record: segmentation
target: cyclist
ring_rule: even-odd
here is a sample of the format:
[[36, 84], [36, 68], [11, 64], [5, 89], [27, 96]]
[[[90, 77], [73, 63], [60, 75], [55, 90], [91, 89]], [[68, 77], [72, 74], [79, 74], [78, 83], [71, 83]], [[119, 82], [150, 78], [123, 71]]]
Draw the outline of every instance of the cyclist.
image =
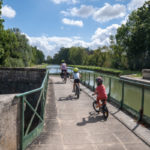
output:
[[95, 90], [95, 93], [92, 95], [95, 95], [96, 93], [97, 97], [97, 107], [100, 107], [101, 106], [100, 102], [100, 100], [103, 106], [106, 105], [107, 96], [106, 92], [105, 87], [102, 83], [103, 83], [103, 79], [101, 77], [97, 77], [96, 80], [97, 86]]
[[60, 67], [61, 71], [61, 76], [64, 76], [62, 75], [67, 74], [67, 63], [66, 65], [65, 60], [62, 60], [61, 63]]
[[74, 68], [73, 71], [74, 84], [73, 85], [73, 92], [75, 92], [75, 84], [78, 84], [80, 90], [80, 80], [81, 74], [80, 76], [79, 69], [78, 68]]

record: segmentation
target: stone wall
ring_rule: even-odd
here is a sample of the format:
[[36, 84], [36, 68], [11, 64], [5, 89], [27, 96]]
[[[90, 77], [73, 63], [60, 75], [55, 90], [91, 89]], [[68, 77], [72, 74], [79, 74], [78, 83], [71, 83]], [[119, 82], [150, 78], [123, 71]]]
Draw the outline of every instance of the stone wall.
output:
[[45, 69], [41, 69], [31, 68], [33, 69], [27, 68], [0, 68], [0, 94], [5, 94], [18, 93], [22, 93], [36, 88], [40, 87], [45, 75], [46, 70]]
[[[20, 150], [20, 139], [21, 115], [21, 109], [20, 105], [21, 99], [15, 97], [16, 93], [21, 93], [41, 87], [41, 85], [45, 76], [46, 70], [47, 69], [41, 69], [31, 68], [33, 69], [27, 68], [0, 68], [0, 150]], [[39, 95], [38, 91], [28, 96], [27, 99], [34, 107], [39, 96]], [[27, 118], [26, 116], [31, 116], [29, 111], [26, 107], [25, 116], [25, 118]]]
[[0, 150], [19, 150], [19, 145], [20, 141], [20, 101], [15, 98], [14, 99], [15, 95], [11, 94], [7, 95], [0, 95]]

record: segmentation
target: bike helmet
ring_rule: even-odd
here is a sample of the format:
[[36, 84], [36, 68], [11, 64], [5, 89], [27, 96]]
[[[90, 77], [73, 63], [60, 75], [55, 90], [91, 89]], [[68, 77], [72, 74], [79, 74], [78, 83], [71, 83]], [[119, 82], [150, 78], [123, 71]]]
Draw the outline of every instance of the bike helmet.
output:
[[61, 63], [64, 63], [66, 61], [62, 60], [61, 59]]
[[97, 77], [96, 80], [97, 85], [101, 85], [103, 83], [103, 79], [101, 77]]
[[79, 71], [79, 69], [78, 68], [74, 68], [73, 70], [75, 73]]

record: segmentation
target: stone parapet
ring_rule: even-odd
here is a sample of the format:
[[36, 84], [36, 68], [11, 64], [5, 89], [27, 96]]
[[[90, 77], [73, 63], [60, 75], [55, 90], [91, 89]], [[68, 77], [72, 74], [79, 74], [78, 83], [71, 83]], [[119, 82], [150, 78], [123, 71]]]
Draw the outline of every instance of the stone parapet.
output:
[[17, 98], [13, 98], [16, 96], [14, 94], [10, 94], [8, 95], [0, 95], [0, 150], [19, 150], [20, 136], [20, 124], [21, 126], [20, 119], [20, 102]]
[[119, 77], [121, 78], [119, 79], [123, 79], [136, 82], [143, 84], [150, 84], [150, 80], [144, 79], [141, 77], [133, 77], [130, 75], [124, 75]]
[[142, 72], [143, 79], [145, 79], [150, 80], [150, 69], [143, 69]]

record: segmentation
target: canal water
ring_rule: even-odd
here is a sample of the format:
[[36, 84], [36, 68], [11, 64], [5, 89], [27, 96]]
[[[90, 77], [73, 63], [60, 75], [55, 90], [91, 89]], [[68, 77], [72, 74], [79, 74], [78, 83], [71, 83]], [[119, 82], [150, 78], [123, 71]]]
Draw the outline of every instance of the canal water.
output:
[[[136, 114], [139, 115], [138, 113], [141, 109], [142, 105], [143, 105], [144, 112], [143, 112], [146, 118], [146, 119], [150, 119], [150, 87], [146, 86], [139, 85], [135, 83], [124, 82], [118, 77], [111, 77], [105, 74], [101, 74], [97, 72], [86, 70], [80, 70], [80, 72], [82, 76], [81, 78], [83, 82], [87, 85], [91, 87], [96, 87], [95, 78], [99, 76], [102, 76], [104, 81], [104, 84], [106, 88], [106, 92], [109, 93], [110, 93], [110, 97], [115, 100], [120, 104], [123, 99], [123, 104], [129, 108], [129, 111], [135, 111]], [[60, 66], [56, 65], [46, 67], [49, 69], [50, 74], [59, 74], [60, 72]], [[69, 74], [70, 73], [72, 73], [72, 69], [70, 66], [68, 69]], [[110, 83], [110, 79], [111, 81], [111, 86]], [[143, 103], [142, 100], [142, 96], [143, 98]], [[144, 90], [141, 89], [144, 88]], [[143, 95], [142, 93], [143, 90]]]

